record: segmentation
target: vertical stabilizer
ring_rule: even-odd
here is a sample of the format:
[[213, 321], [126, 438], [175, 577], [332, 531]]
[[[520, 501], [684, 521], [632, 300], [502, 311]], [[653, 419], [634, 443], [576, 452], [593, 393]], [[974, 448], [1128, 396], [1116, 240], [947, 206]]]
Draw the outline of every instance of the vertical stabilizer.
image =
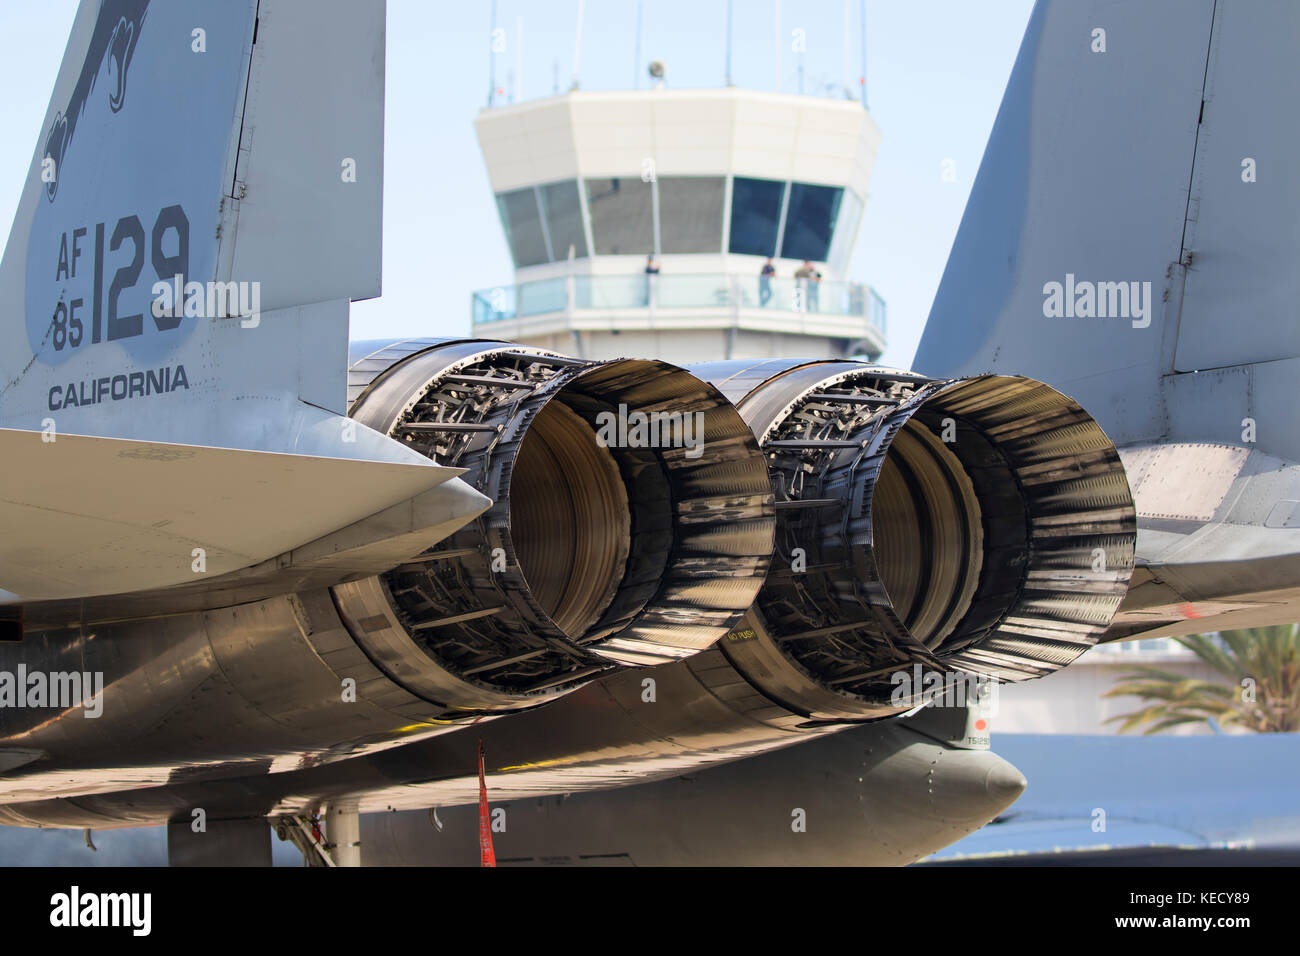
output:
[[[1300, 97], [1300, 6], [1282, 0], [1151, 0], [1142, 3], [1040, 2], [1030, 22], [915, 360], [917, 370], [934, 375], [1013, 371], [1045, 380], [1081, 402], [1119, 445], [1161, 441], [1256, 442], [1254, 446], [1292, 462], [1300, 459], [1300, 416], [1288, 393], [1300, 370], [1300, 274], [1293, 266], [1300, 258], [1300, 180], [1292, 174], [1300, 133], [1286, 117]], [[1255, 422], [1255, 433], [1243, 439], [1244, 420]]]
[[39, 138], [0, 270], [0, 427], [340, 457], [409, 460], [411, 454], [386, 438], [344, 423], [349, 302], [380, 292], [385, 4], [344, 0], [82, 0]]

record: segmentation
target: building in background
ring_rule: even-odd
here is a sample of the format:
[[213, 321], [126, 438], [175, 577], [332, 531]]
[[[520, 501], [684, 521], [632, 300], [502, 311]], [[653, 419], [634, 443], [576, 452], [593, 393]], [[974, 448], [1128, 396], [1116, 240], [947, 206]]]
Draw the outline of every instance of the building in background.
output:
[[[472, 294], [473, 335], [515, 341], [588, 358], [642, 355], [681, 364], [715, 359], [796, 356], [879, 358], [885, 347], [885, 302], [871, 287], [847, 274], [881, 134], [859, 102], [736, 89], [570, 92], [536, 101], [482, 110], [475, 125], [515, 268], [514, 282]], [[771, 256], [776, 275], [760, 275]], [[801, 268], [821, 278], [795, 278]]]
[[[1189, 649], [1169, 637], [1101, 644], [1089, 650], [1068, 667], [1040, 679], [999, 686], [998, 710], [992, 726], [997, 733], [1032, 734], [1113, 735], [1119, 732], [1120, 722], [1106, 723], [1109, 718], [1137, 710], [1148, 703], [1134, 697], [1107, 698], [1102, 696], [1119, 682], [1122, 675], [1137, 667], [1149, 667], [1203, 680], [1222, 681], [1224, 676], [1207, 665]], [[1182, 725], [1160, 732], [1164, 735], [1193, 735], [1214, 733], [1207, 723]], [[1247, 732], [1231, 726], [1222, 732], [1236, 734]], [[1142, 735], [1142, 728], [1129, 732], [1134, 736]]]

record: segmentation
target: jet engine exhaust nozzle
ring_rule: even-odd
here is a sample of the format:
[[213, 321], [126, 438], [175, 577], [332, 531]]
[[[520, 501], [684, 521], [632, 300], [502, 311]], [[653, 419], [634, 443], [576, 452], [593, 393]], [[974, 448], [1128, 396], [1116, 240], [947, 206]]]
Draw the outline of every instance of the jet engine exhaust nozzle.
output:
[[587, 361], [502, 342], [464, 341], [435, 346], [400, 359], [373, 378], [351, 407], [353, 417], [444, 464], [468, 469], [462, 477], [496, 504], [429, 552], [386, 574], [333, 589], [352, 635], [378, 664], [412, 692], [460, 711], [501, 711], [534, 705], [618, 666], [651, 665], [684, 658], [706, 649], [724, 635], [756, 597], [770, 562], [774, 521], [773, 497], [758, 443], [731, 403], [711, 386], [678, 367], [653, 360]]

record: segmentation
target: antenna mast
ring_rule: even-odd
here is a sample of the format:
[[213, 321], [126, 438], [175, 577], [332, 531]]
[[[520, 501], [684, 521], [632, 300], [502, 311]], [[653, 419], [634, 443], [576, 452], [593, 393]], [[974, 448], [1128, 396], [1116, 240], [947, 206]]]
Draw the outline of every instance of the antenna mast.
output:
[[775, 0], [774, 34], [775, 68], [775, 91], [780, 93], [782, 86], [782, 68], [781, 64], [783, 40], [781, 25], [781, 0]]
[[845, 98], [851, 101], [852, 95], [849, 80], [849, 70], [851, 15], [851, 0], [844, 0], [843, 5], [842, 54], [842, 87]]
[[867, 90], [866, 83], [867, 67], [866, 44], [866, 0], [861, 0], [860, 17], [861, 43], [861, 67], [862, 71], [860, 80], [863, 109], [867, 109]]
[[636, 20], [634, 66], [634, 89], [639, 90], [642, 49], [641, 45], [642, 35], [642, 25], [643, 5], [642, 0], [638, 0], [636, 7]]
[[725, 85], [729, 88], [733, 86], [732, 77], [732, 22], [733, 7], [732, 0], [727, 0], [726, 9], [725, 77]]
[[523, 18], [520, 14], [516, 19], [515, 73], [512, 94], [512, 101], [522, 102], [522, 82], [523, 54], [522, 50], [523, 42]]
[[497, 22], [497, 1], [493, 0], [491, 7], [491, 18], [489, 38], [489, 93], [487, 101], [488, 108], [492, 108], [496, 89], [495, 78], [495, 49]]
[[579, 75], [585, 0], [579, 0], [573, 66], [571, 89], [576, 91], [579, 87]]

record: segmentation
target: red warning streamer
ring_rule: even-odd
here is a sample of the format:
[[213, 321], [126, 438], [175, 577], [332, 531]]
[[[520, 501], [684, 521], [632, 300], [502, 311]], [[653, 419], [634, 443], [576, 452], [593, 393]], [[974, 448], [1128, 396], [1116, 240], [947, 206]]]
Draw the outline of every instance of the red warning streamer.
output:
[[478, 743], [478, 765], [480, 826], [479, 835], [481, 867], [496, 867], [496, 859], [491, 837], [490, 818], [484, 771], [484, 756], [481, 738]]

